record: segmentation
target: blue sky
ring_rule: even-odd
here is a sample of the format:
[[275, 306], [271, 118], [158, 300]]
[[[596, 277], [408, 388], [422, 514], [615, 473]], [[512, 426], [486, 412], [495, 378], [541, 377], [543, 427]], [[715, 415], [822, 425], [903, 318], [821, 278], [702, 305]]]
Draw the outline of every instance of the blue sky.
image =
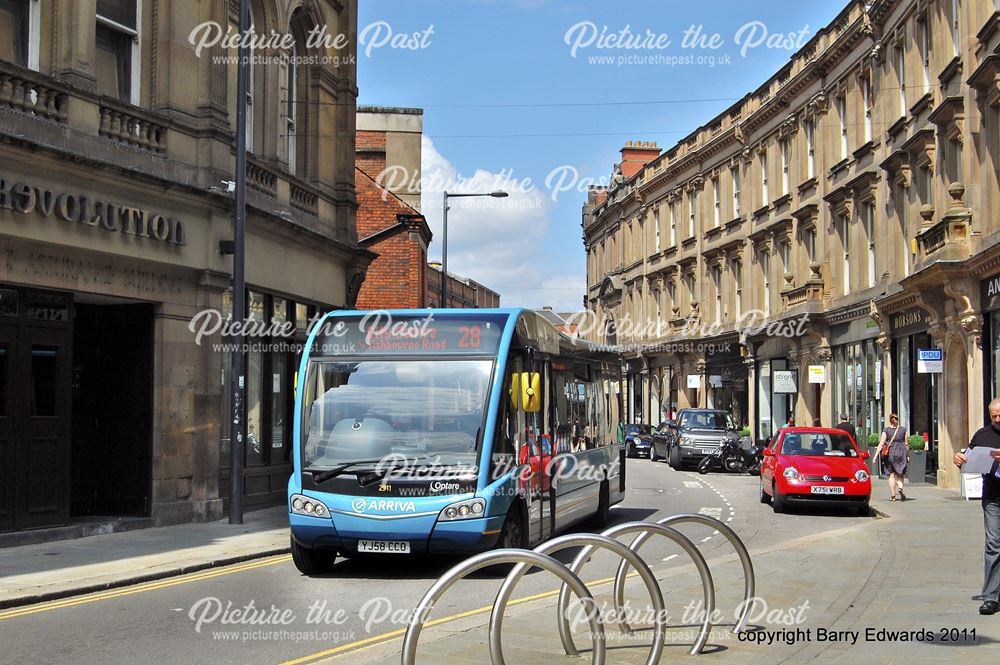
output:
[[[580, 222], [587, 183], [606, 184], [625, 140], [654, 140], [665, 149], [756, 87], [787, 62], [796, 45], [805, 42], [847, 5], [843, 0], [806, 3], [776, 0], [765, 3], [634, 0], [612, 4], [587, 0], [360, 0], [358, 82], [360, 104], [424, 108], [424, 212], [435, 234], [429, 252], [431, 260], [440, 259], [441, 183], [449, 182], [449, 191], [483, 191], [499, 184], [512, 192], [510, 198], [453, 200], [449, 214], [448, 271], [468, 276], [500, 292], [505, 306], [554, 307], [558, 310], [581, 310], [586, 278]], [[691, 26], [700, 26], [705, 41], [693, 47], [682, 44]], [[607, 38], [628, 28], [623, 46]], [[716, 49], [705, 44], [717, 32]]]

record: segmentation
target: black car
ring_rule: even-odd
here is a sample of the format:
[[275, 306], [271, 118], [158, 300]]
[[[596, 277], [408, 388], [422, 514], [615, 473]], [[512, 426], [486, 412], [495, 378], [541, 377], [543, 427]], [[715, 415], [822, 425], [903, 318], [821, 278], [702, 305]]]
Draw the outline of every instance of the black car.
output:
[[715, 452], [726, 438], [738, 439], [737, 427], [731, 415], [726, 411], [711, 409], [683, 409], [678, 414], [677, 421], [666, 421], [653, 438], [653, 446], [652, 458], [666, 458], [672, 468], [679, 468], [684, 465], [698, 463], [703, 458]]
[[627, 424], [624, 432], [626, 453], [627, 457], [649, 456], [652, 449], [652, 443], [653, 433], [652, 426], [644, 424]]

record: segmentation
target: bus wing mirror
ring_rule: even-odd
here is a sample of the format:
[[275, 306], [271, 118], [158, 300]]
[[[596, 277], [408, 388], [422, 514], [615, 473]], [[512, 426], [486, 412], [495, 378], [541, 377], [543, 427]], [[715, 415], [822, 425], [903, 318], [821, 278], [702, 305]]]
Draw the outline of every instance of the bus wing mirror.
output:
[[511, 375], [511, 380], [509, 393], [511, 408], [515, 410], [521, 410], [522, 398], [520, 383], [521, 374], [516, 372]]
[[531, 413], [540, 411], [541, 407], [541, 396], [540, 373], [536, 372], [526, 372], [522, 373], [520, 382], [521, 388], [521, 398], [524, 411]]

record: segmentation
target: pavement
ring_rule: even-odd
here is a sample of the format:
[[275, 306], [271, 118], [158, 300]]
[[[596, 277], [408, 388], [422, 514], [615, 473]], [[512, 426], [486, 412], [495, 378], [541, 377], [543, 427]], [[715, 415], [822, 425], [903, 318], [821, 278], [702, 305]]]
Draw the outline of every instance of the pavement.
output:
[[282, 505], [246, 514], [242, 525], [231, 525], [226, 521], [157, 527], [0, 549], [0, 609], [47, 601], [190, 573], [206, 569], [289, 552], [288, 510]]
[[[699, 658], [702, 662], [829, 663], [867, 664], [969, 662], [1000, 657], [1000, 615], [981, 617], [971, 596], [982, 586], [983, 516], [977, 501], [964, 501], [956, 492], [929, 486], [911, 486], [905, 502], [888, 503], [885, 481], [877, 481], [872, 502], [878, 518], [844, 521], [845, 526], [782, 542], [752, 546], [758, 597], [764, 600], [751, 615], [750, 631], [741, 638], [732, 633], [736, 605], [742, 598], [743, 576], [735, 554], [710, 558], [721, 617], [702, 656], [686, 655], [696, 630], [690, 604], [703, 594], [692, 566], [679, 564], [683, 559], [653, 564], [670, 614], [667, 644], [661, 662]], [[0, 607], [12, 607], [167, 577], [288, 551], [288, 531], [284, 506], [247, 514], [244, 525], [232, 526], [225, 522], [171, 526], [0, 549]], [[562, 654], [555, 624], [553, 594], [539, 594], [511, 605], [504, 623], [505, 657], [511, 662], [550, 664], [581, 661]], [[429, 626], [421, 634], [418, 663], [489, 663], [486, 628], [489, 614], [486, 609]], [[315, 654], [308, 662], [400, 663], [401, 630]], [[649, 632], [628, 636], [607, 622], [608, 663], [645, 663], [649, 653]], [[626, 592], [630, 606], [642, 609], [649, 599], [639, 581], [630, 581]], [[585, 659], [590, 660], [590, 640], [581, 626], [575, 641]], [[599, 604], [609, 601], [607, 582], [591, 586]], [[528, 577], [514, 596], [521, 599], [532, 590]], [[750, 513], [766, 506], [747, 506]], [[461, 584], [449, 593], [461, 593]]]

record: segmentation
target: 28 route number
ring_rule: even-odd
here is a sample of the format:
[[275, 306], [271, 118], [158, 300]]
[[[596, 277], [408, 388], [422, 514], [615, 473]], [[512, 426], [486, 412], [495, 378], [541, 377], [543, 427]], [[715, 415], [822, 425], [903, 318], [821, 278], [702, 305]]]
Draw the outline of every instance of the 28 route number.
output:
[[463, 348], [478, 349], [481, 344], [481, 328], [478, 326], [459, 326], [458, 329], [461, 334], [461, 337], [458, 343], [458, 348]]

